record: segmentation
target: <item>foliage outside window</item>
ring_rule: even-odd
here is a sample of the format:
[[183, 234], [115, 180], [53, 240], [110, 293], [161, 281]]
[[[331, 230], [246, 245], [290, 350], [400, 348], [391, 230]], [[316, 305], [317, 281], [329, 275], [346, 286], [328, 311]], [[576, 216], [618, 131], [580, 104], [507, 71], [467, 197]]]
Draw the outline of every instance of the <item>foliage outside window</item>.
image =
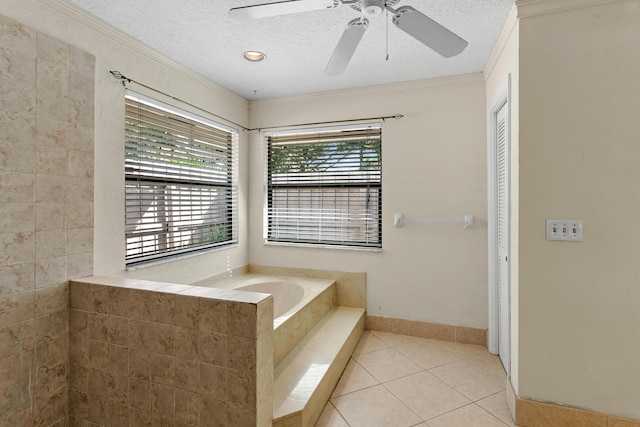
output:
[[381, 130], [378, 124], [354, 128], [322, 131], [312, 130], [267, 134], [267, 194], [266, 241], [270, 242], [378, 248], [382, 246], [381, 219], [382, 200], [381, 189]]
[[125, 208], [126, 260], [128, 265], [139, 262], [235, 243], [235, 162], [237, 139], [237, 132], [206, 119], [128, 91], [125, 100]]

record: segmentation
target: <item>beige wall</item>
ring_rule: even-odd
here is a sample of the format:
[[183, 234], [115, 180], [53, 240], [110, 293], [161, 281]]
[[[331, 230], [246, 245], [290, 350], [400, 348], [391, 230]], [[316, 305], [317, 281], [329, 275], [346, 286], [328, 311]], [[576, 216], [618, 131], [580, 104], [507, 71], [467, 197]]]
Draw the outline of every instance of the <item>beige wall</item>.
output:
[[517, 18], [517, 10], [514, 6], [484, 71], [486, 80], [486, 96], [488, 109], [492, 107], [492, 103], [500, 91], [507, 78], [510, 78], [510, 160], [510, 212], [511, 218], [510, 229], [511, 245], [509, 254], [511, 311], [511, 336], [510, 379], [516, 393], [518, 389], [518, 371], [519, 367], [518, 350], [518, 297], [519, 241], [518, 234], [519, 220], [519, 178], [518, 174], [519, 154], [519, 54], [519, 22]]
[[[477, 74], [274, 100], [252, 102], [250, 107], [251, 127], [281, 126], [290, 124], [403, 114], [403, 120], [386, 120], [383, 126], [383, 252], [284, 247], [263, 244], [263, 155], [264, 139], [261, 132], [251, 136], [249, 221], [250, 225], [250, 257], [252, 264], [361, 272], [367, 273], [367, 313], [480, 328], [487, 327], [486, 188], [485, 85], [481, 74]], [[393, 212], [403, 213], [410, 219], [462, 219], [465, 213], [476, 216], [476, 228], [466, 232], [462, 226], [409, 224], [402, 228], [393, 228]]]
[[[519, 303], [519, 393], [521, 397], [555, 402], [640, 419], [640, 372], [638, 365], [640, 350], [640, 265], [638, 261], [640, 194], [636, 189], [640, 178], [639, 108], [640, 78], [640, 0], [621, 0], [552, 13], [527, 15], [523, 7], [520, 25], [520, 98]], [[550, 242], [545, 240], [545, 222], [548, 218], [584, 220], [584, 241], [580, 243]]]
[[[119, 274], [142, 275], [150, 279], [192, 281], [248, 264], [246, 245], [247, 227], [243, 214], [239, 215], [239, 230], [240, 244], [236, 247], [153, 267], [125, 274], [124, 251], [124, 223], [123, 128], [124, 106], [123, 102], [124, 88], [109, 74], [109, 70], [118, 70], [128, 77], [238, 123], [246, 125], [248, 114], [246, 100], [170, 61], [111, 28], [79, 11], [64, 0], [3, 0], [0, 6], [0, 14], [25, 24], [41, 32], [90, 52], [96, 57], [95, 81], [95, 194], [94, 215], [95, 221], [94, 268], [95, 274]], [[240, 131], [240, 166], [239, 213], [246, 212], [247, 180], [247, 154], [246, 133]], [[132, 89], [164, 100], [162, 96], [131, 84]], [[186, 105], [177, 105], [198, 114], [207, 115]]]

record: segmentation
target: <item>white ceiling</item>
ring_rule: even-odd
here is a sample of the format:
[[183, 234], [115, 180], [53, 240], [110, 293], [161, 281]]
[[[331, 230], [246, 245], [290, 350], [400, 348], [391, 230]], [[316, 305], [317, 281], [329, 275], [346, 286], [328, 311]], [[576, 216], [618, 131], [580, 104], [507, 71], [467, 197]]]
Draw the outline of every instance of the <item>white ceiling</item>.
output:
[[[469, 46], [460, 55], [445, 59], [393, 25], [385, 14], [369, 18], [370, 24], [345, 73], [338, 76], [325, 76], [324, 69], [347, 23], [360, 15], [349, 6], [239, 22], [228, 17], [229, 8], [269, 2], [274, 0], [69, 0], [75, 4], [182, 65], [248, 99], [263, 99], [371, 85], [414, 80], [482, 71], [515, 0], [402, 0], [393, 7], [411, 5], [469, 42]], [[258, 63], [247, 62], [241, 55], [246, 49], [265, 52], [267, 59]], [[388, 60], [386, 60], [386, 34], [388, 22]], [[127, 69], [118, 70], [127, 76]]]

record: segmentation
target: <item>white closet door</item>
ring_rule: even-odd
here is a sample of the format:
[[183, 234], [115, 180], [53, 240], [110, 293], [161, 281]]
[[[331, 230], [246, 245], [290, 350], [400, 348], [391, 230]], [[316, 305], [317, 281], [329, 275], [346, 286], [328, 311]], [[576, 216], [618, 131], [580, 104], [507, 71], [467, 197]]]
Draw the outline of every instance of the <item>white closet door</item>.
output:
[[509, 293], [510, 287], [509, 260], [509, 222], [510, 218], [509, 205], [509, 149], [508, 102], [496, 113], [496, 145], [497, 223], [497, 277], [499, 330], [498, 334], [499, 346], [499, 355], [508, 374], [510, 371], [510, 297]]

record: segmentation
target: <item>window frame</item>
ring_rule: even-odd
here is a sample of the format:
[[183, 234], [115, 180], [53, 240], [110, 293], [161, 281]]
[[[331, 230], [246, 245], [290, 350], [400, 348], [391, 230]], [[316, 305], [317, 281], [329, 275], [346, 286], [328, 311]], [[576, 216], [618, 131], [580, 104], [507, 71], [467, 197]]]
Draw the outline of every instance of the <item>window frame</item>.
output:
[[[237, 230], [238, 149], [239, 130], [233, 128], [148, 96], [126, 89], [125, 93], [124, 142], [124, 180], [125, 266], [130, 267], [177, 258], [229, 247], [238, 244]], [[170, 137], [180, 136], [180, 148], [165, 150], [171, 138], [152, 141], [153, 146], [128, 135], [149, 125], [145, 120], [153, 120], [146, 118], [132, 123], [127, 115], [131, 112], [129, 104], [137, 103], [151, 109], [166, 121], [176, 120], [176, 128], [169, 125], [162, 129]], [[184, 136], [184, 126], [197, 127], [227, 137], [223, 142], [213, 142], [201, 134], [194, 136]], [[164, 224], [158, 221], [145, 221], [145, 215], [150, 211], [154, 219], [169, 215], [170, 219]], [[199, 171], [192, 166], [195, 161], [205, 164], [209, 162], [210, 166]], [[158, 208], [159, 200], [168, 198], [170, 202], [162, 211]], [[167, 248], [160, 247], [161, 240], [175, 240]], [[145, 250], [146, 241], [155, 243], [155, 249]], [[138, 239], [141, 249], [137, 251], [130, 239]], [[136, 194], [140, 200], [136, 204], [127, 198]], [[150, 230], [144, 231], [145, 222], [157, 226]], [[187, 152], [190, 156], [186, 164], [182, 159]], [[140, 154], [149, 155], [146, 162], [140, 158]], [[224, 148], [217, 151], [213, 148], [216, 144]], [[194, 240], [212, 238], [210, 242]], [[154, 237], [145, 241], [144, 234]], [[160, 192], [154, 192], [154, 187], [160, 187]], [[132, 221], [138, 230], [132, 230]], [[205, 236], [207, 228], [210, 236]], [[214, 236], [215, 226], [218, 234]], [[214, 240], [221, 236], [223, 240]]]
[[[263, 244], [270, 245], [303, 247], [377, 251], [382, 251], [382, 198], [382, 123], [378, 122], [363, 123], [317, 128], [302, 128], [264, 132], [264, 159], [265, 163], [264, 172], [264, 195]], [[313, 135], [313, 139], [324, 140], [327, 144], [347, 141], [339, 138], [324, 137], [323, 135], [334, 135], [338, 132], [348, 132], [350, 131], [369, 131], [372, 135], [378, 134], [371, 139], [364, 138], [359, 142], [377, 140], [377, 146], [373, 149], [377, 150], [377, 181], [355, 182], [350, 183], [348, 178], [343, 182], [326, 183], [316, 182], [311, 185], [306, 183], [308, 188], [321, 189], [374, 189], [376, 193], [375, 213], [372, 217], [376, 225], [374, 235], [377, 235], [377, 241], [362, 241], [345, 239], [337, 240], [328, 240], [304, 238], [282, 238], [273, 235], [274, 223], [273, 205], [274, 199], [273, 188], [287, 188], [287, 184], [274, 185], [271, 171], [272, 139], [285, 138], [294, 138], [298, 135], [304, 136], [300, 139], [306, 139]], [[289, 188], [305, 188], [304, 184], [300, 186], [292, 185]], [[305, 144], [294, 140], [291, 144]], [[369, 174], [362, 174], [362, 168], [359, 174], [368, 176]], [[351, 219], [351, 208], [348, 215]], [[369, 194], [363, 199], [368, 200]], [[321, 235], [322, 231], [316, 234]], [[354, 172], [354, 176], [358, 174]]]

